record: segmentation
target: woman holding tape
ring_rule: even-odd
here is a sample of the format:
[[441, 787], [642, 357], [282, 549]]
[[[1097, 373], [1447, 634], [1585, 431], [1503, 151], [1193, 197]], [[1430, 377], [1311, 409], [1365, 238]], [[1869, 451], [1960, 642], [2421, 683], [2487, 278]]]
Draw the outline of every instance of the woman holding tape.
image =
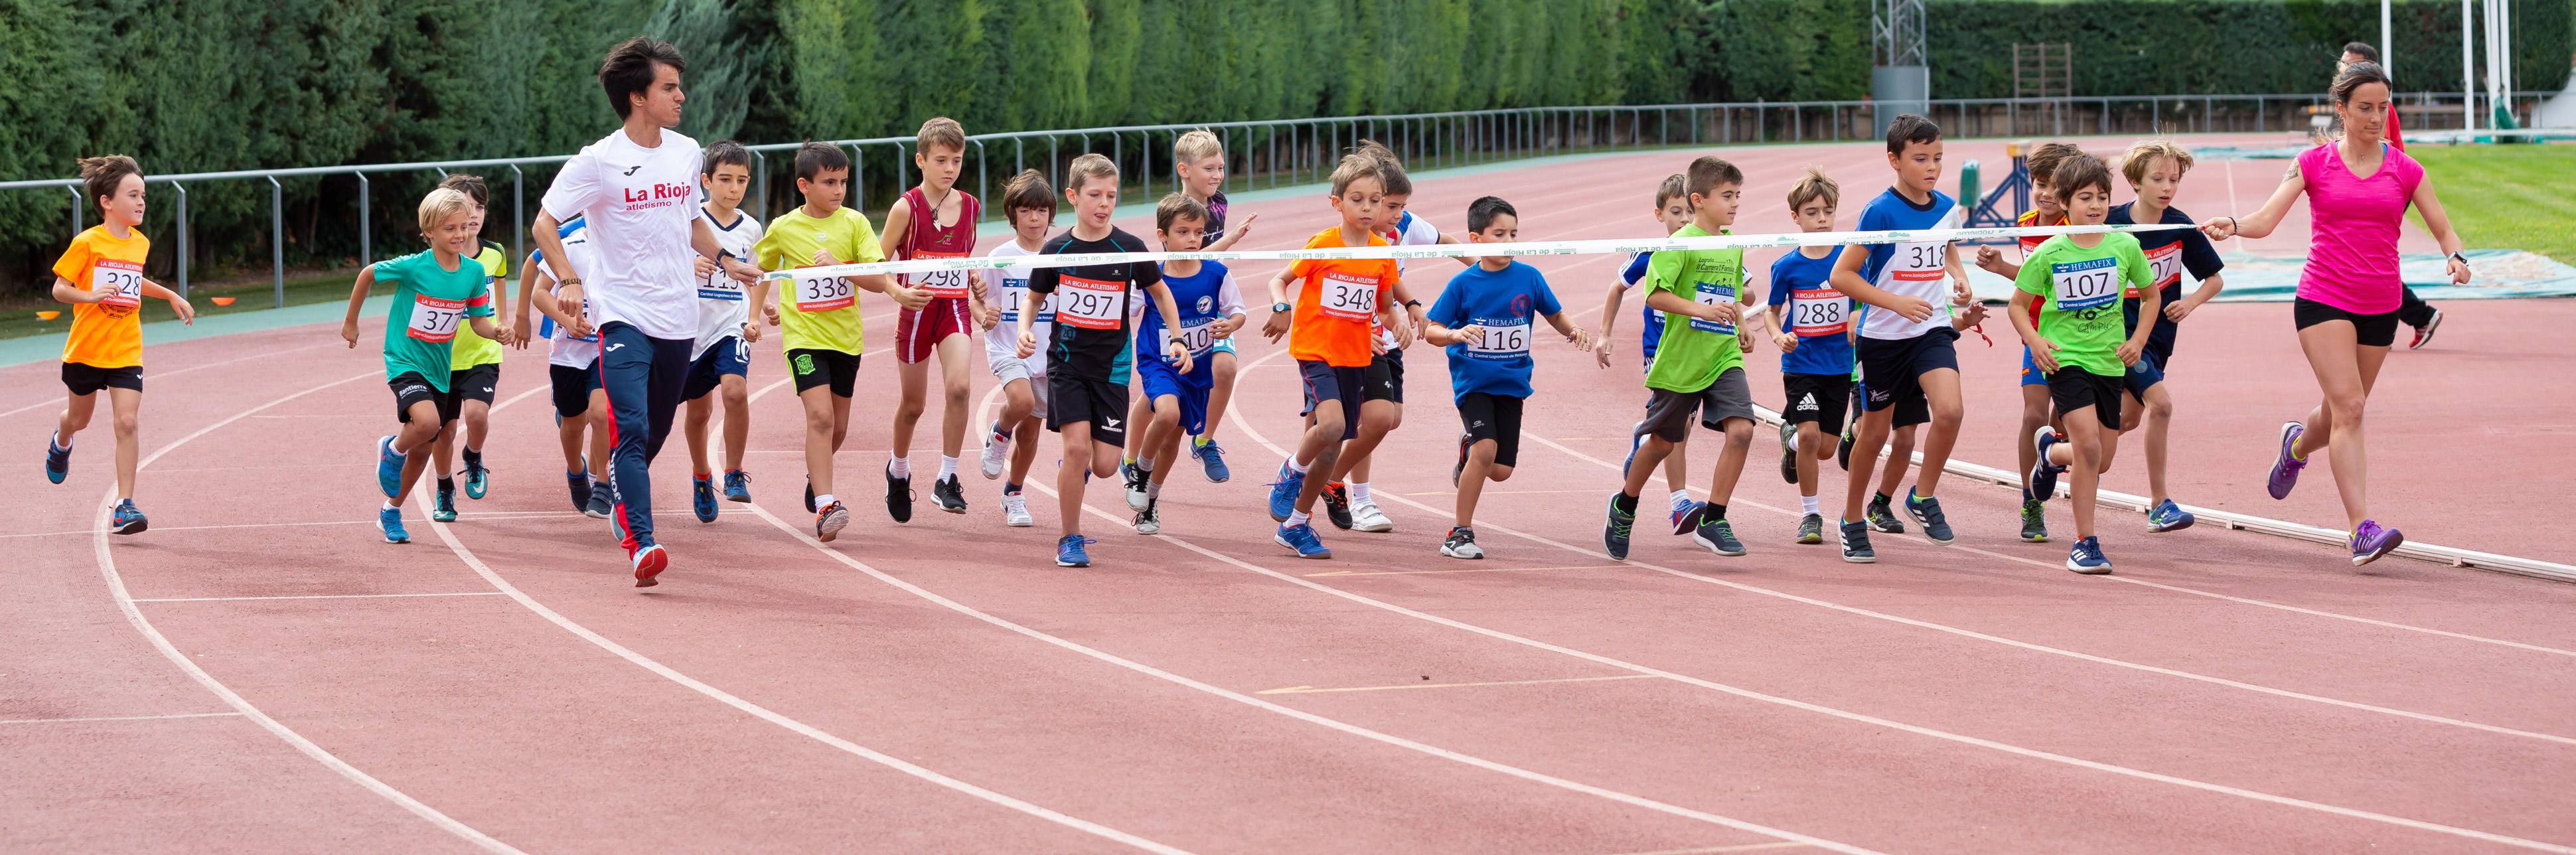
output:
[[2465, 284], [2472, 275], [2456, 234], [2420, 164], [2382, 139], [2389, 126], [2390, 81], [2378, 64], [2363, 62], [2347, 66], [2331, 86], [2332, 105], [2347, 130], [2341, 141], [2322, 144], [2303, 152], [2263, 208], [2247, 217], [2216, 217], [2201, 225], [2212, 240], [2267, 237], [2301, 195], [2309, 196], [2312, 225], [2311, 248], [2297, 292], [2294, 315], [2302, 348], [2318, 380], [2323, 401], [2304, 420], [2285, 423], [2267, 487], [2274, 499], [2286, 498], [2312, 451], [2330, 449], [2332, 469], [2352, 531], [2349, 544], [2355, 566], [2375, 560], [2404, 542], [2399, 530], [2382, 527], [2367, 515], [2364, 416], [2367, 398], [2394, 341], [2403, 286], [2399, 275], [2397, 239], [2410, 203], [2446, 253], [2451, 281]]

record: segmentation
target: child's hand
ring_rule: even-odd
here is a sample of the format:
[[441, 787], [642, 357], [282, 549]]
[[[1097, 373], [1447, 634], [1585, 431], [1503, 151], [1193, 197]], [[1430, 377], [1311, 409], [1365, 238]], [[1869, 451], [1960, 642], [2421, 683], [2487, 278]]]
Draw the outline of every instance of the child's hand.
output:
[[1793, 335], [1781, 332], [1774, 332], [1771, 336], [1773, 344], [1784, 354], [1793, 352], [1799, 344], [1799, 339]]
[[2137, 363], [2141, 356], [2143, 348], [2143, 343], [2132, 341], [2124, 341], [2115, 349], [2115, 353], [2124, 365], [2133, 366]]
[[1017, 347], [1017, 356], [1024, 359], [1030, 357], [1035, 353], [1037, 346], [1036, 336], [1033, 331], [1024, 331], [1020, 334]]
[[1594, 342], [1591, 331], [1587, 328], [1577, 327], [1571, 339], [1577, 350], [1592, 350]]
[[2000, 251], [1992, 246], [1982, 246], [1977, 250], [1976, 265], [1980, 268], [2001, 275], [2007, 273], [2003, 268], [2003, 261]]
[[1408, 348], [1415, 338], [1416, 332], [1414, 324], [1400, 318], [1397, 323], [1387, 327], [1388, 332], [1395, 338], [1392, 349], [1399, 350]]
[[980, 328], [987, 330], [993, 329], [999, 322], [1001, 313], [997, 305], [983, 302], [979, 299], [975, 301], [976, 319]]
[[2163, 312], [2167, 319], [2177, 323], [2186, 319], [2200, 304], [2191, 297], [2184, 298], [2164, 305]]
[[2061, 365], [2054, 355], [2054, 351], [2058, 348], [2058, 344], [2044, 337], [2034, 337], [2030, 350], [2034, 364], [2038, 368], [2045, 374], [2052, 374], [2061, 369]]
[[750, 344], [758, 343], [761, 339], [762, 335], [759, 324], [746, 323], [741, 326], [740, 334], [745, 343]]
[[1191, 353], [1185, 344], [1177, 340], [1167, 341], [1165, 348], [1167, 359], [1177, 372], [1186, 374], [1192, 371], [1193, 362]]
[[723, 260], [722, 265], [728, 276], [741, 284], [748, 285], [758, 280], [764, 272], [758, 267], [742, 260], [728, 258]]
[[1273, 311], [1265, 321], [1263, 328], [1263, 333], [1266, 338], [1274, 343], [1289, 332], [1293, 311], [1283, 312]]
[[1732, 322], [1738, 319], [1735, 304], [1731, 302], [1721, 302], [1714, 304], [1701, 304], [1695, 316], [1701, 319], [1716, 322]]
[[1988, 314], [1988, 309], [1982, 302], [1972, 302], [1965, 305], [1960, 313], [1967, 326], [1973, 327], [1981, 324]]
[[1211, 323], [1211, 334], [1213, 338], [1222, 340], [1231, 336], [1245, 324], [1244, 316], [1238, 315], [1228, 315]]
[[1248, 213], [1241, 221], [1228, 230], [1227, 236], [1232, 237], [1239, 243], [1242, 239], [1249, 236], [1253, 223], [1258, 219], [1258, 213]]
[[175, 294], [170, 298], [169, 302], [177, 316], [186, 325], [193, 325], [194, 310], [192, 304], [182, 296]]
[[355, 319], [345, 321], [341, 330], [341, 335], [349, 349], [354, 349], [359, 338], [358, 325]]
[[1485, 327], [1477, 324], [1470, 324], [1451, 329], [1450, 336], [1452, 343], [1461, 344], [1471, 344], [1482, 341], [1486, 333]]
[[522, 311], [513, 320], [512, 330], [517, 340], [517, 348], [525, 349], [534, 339], [529, 312]]
[[1897, 296], [1894, 305], [1889, 309], [1911, 321], [1919, 323], [1930, 319], [1934, 313], [1932, 304], [1920, 298], [1908, 296]]
[[775, 305], [765, 305], [763, 308], [763, 316], [764, 320], [768, 326], [778, 326], [780, 323], [780, 309]]
[[720, 265], [714, 260], [702, 256], [693, 257], [693, 270], [696, 276], [702, 279], [712, 276], [721, 270]]
[[842, 263], [826, 249], [817, 248], [813, 256], [813, 264], [817, 266], [830, 266]]
[[1605, 369], [1610, 366], [1612, 346], [1610, 338], [1603, 334], [1593, 334], [1591, 338], [1593, 350], [1595, 354], [1598, 367]]
[[898, 285], [889, 287], [888, 295], [894, 298], [903, 309], [918, 311], [933, 299], [926, 289], [910, 289]]
[[1975, 300], [1971, 284], [1965, 276], [1961, 275], [1953, 278], [1953, 285], [1952, 304], [1956, 306], [1964, 306]]

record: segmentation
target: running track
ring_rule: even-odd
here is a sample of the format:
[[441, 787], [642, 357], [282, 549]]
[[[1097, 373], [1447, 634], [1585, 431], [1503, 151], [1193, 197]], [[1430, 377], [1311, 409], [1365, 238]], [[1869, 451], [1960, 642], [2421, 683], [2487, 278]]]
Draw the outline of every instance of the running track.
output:
[[[2333, 549], [2209, 527], [2162, 535], [2106, 510], [2103, 539], [2120, 572], [2092, 579], [2058, 570], [2071, 520], [2052, 506], [2057, 545], [2019, 544], [2008, 489], [1944, 481], [1957, 545], [1881, 535], [1876, 566], [1789, 544], [1796, 493], [1775, 481], [1776, 445], [1759, 436], [1733, 507], [1752, 556], [1725, 560], [1645, 528], [1629, 564], [1598, 555], [1599, 512], [1639, 396], [1630, 316], [1611, 371], [1568, 349], [1543, 351], [1520, 473], [1486, 492], [1483, 563], [1439, 558], [1455, 432], [1437, 352], [1413, 352], [1409, 422], [1381, 449], [1375, 483], [1398, 533], [1324, 532], [1335, 560], [1302, 563], [1270, 543], [1261, 486], [1296, 427], [1293, 385], [1277, 346], [1245, 338], [1241, 392], [1223, 429], [1237, 478], [1214, 486], [1184, 468], [1166, 491], [1164, 536], [1135, 536], [1112, 483], [1091, 491], [1094, 569], [1054, 569], [1052, 478], [1029, 485], [1036, 529], [1001, 527], [994, 483], [966, 476], [971, 512], [894, 526], [876, 510], [892, 375], [876, 353], [839, 471], [857, 521], [837, 544], [814, 544], [796, 499], [801, 434], [774, 345], [755, 346], [754, 496], [709, 526], [687, 518], [683, 445], [658, 467], [668, 583], [637, 593], [601, 522], [571, 515], [562, 496], [538, 349], [512, 352], [495, 421], [495, 492], [448, 527], [412, 515], [413, 545], [376, 539], [370, 444], [390, 419], [373, 342], [347, 352], [322, 325], [157, 346], [144, 426], [146, 535], [112, 539], [99, 531], [110, 438], [86, 433], [71, 482], [13, 492], [0, 538], [14, 559], [0, 663], [0, 850], [571, 851], [774, 848], [939, 851], [1886, 851], [2567, 851], [2576, 844], [2576, 588], [2397, 559], [2354, 572]], [[2491, 523], [2495, 497], [2564, 495], [2576, 404], [2495, 393], [2566, 368], [2542, 336], [2576, 318], [2567, 303], [2456, 303], [2437, 347], [2393, 356], [2376, 407], [2374, 486], [2383, 515], [2422, 540], [2564, 561], [2567, 530], [2538, 515]], [[2312, 523], [2340, 523], [2322, 466], [2288, 503], [2259, 493], [2270, 431], [2313, 399], [2280, 305], [2212, 305], [2185, 324], [2175, 478], [2183, 500]], [[1453, 228], [1467, 199], [1497, 190], [1521, 208], [1530, 239], [1644, 233], [1653, 181], [1688, 159], [1668, 152], [1420, 180], [1415, 210]], [[1730, 148], [1753, 178], [1739, 229], [1784, 228], [1779, 196], [1798, 165], [1821, 163], [1847, 184], [1845, 219], [1885, 180], [1871, 145]], [[1970, 339], [1964, 459], [2009, 466], [2015, 353]], [[0, 369], [0, 417], [31, 457], [59, 396], [48, 365]], [[1319, 199], [1260, 201], [1252, 246], [1288, 245], [1330, 221]], [[1590, 323], [1611, 258], [1543, 262], [1570, 310]], [[2220, 169], [2187, 180], [2187, 210], [2226, 210]], [[1779, 403], [1768, 349], [1749, 358], [1758, 401]], [[2142, 490], [2134, 439], [2109, 487]], [[1691, 455], [1700, 487], [1717, 445], [1704, 436]], [[998, 400], [978, 366], [979, 421]]]

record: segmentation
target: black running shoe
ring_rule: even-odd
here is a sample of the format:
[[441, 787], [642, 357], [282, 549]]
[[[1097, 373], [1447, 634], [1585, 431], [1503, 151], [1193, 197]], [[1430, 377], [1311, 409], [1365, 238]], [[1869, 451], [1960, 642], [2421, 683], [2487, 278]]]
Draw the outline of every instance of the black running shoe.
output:
[[964, 514], [968, 505], [962, 496], [962, 485], [954, 474], [937, 479], [934, 483], [934, 501], [944, 511], [954, 514]]
[[895, 477], [890, 464], [884, 471], [887, 488], [885, 500], [886, 506], [891, 518], [898, 523], [907, 523], [912, 515], [914, 495], [910, 485], [910, 477]]
[[1345, 483], [1333, 482], [1328, 484], [1322, 494], [1328, 518], [1332, 525], [1343, 530], [1350, 530], [1353, 525], [1353, 517]]
[[805, 485], [803, 499], [804, 507], [808, 513], [819, 513], [816, 503], [816, 498], [809, 477]]

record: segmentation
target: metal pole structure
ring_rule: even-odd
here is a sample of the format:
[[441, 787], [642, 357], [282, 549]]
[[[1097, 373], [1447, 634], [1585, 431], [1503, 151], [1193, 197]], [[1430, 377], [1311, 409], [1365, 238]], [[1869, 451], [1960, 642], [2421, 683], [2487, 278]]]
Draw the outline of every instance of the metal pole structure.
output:
[[173, 181], [173, 188], [179, 193], [179, 205], [176, 218], [176, 233], [177, 267], [179, 291], [183, 298], [189, 291], [188, 206], [188, 195], [184, 184]]
[[978, 190], [977, 199], [982, 200], [987, 200], [991, 198], [989, 194], [988, 176], [986, 149], [983, 141], [979, 139], [973, 141], [977, 149], [978, 183]]
[[[770, 209], [767, 203], [767, 180], [765, 155], [755, 149], [750, 151], [755, 160], [753, 168], [757, 210], [764, 222], [770, 217]], [[526, 258], [523, 252], [520, 257]]]
[[[894, 146], [896, 150], [896, 159], [898, 166], [898, 183], [896, 191], [899, 194], [909, 189], [912, 183], [909, 176], [910, 161], [905, 155], [905, 146], [898, 141]], [[864, 210], [863, 199], [861, 208]]]
[[2462, 80], [2464, 100], [2463, 109], [2464, 130], [2474, 131], [2476, 127], [2476, 102], [2474, 81], [2473, 36], [2471, 28], [2472, 12], [2472, 0], [2461, 0], [2461, 20]]
[[1063, 185], [1057, 172], [1057, 165], [1059, 161], [1059, 139], [1050, 133], [1049, 137], [1050, 149], [1050, 157], [1047, 170], [1051, 186], [1055, 187], [1061, 192]]
[[370, 183], [364, 172], [355, 172], [359, 187], [357, 207], [361, 246], [360, 266], [372, 265], [371, 228], [372, 217], [369, 203]]
[[2393, 0], [2380, 0], [2379, 6], [2380, 40], [2380, 56], [2382, 69], [2394, 80], [2394, 74], [2390, 67], [2394, 56], [2391, 49], [2391, 7]]
[[512, 232], [513, 240], [513, 264], [528, 257], [524, 242], [528, 234], [529, 223], [524, 214], [524, 174], [518, 165], [512, 163], [511, 167], [514, 174], [513, 212], [514, 216]]
[[863, 148], [854, 144], [851, 148], [853, 154], [851, 174], [852, 190], [847, 200], [848, 206], [858, 208], [864, 212], [865, 208], [865, 182], [863, 168]]
[[72, 239], [76, 239], [84, 229], [83, 207], [86, 201], [79, 187], [65, 186], [73, 200], [71, 208], [71, 231]]
[[283, 251], [282, 184], [272, 175], [267, 179], [272, 186], [272, 229], [269, 237], [272, 249], [273, 288], [276, 308], [285, 308], [285, 299], [283, 281]]

